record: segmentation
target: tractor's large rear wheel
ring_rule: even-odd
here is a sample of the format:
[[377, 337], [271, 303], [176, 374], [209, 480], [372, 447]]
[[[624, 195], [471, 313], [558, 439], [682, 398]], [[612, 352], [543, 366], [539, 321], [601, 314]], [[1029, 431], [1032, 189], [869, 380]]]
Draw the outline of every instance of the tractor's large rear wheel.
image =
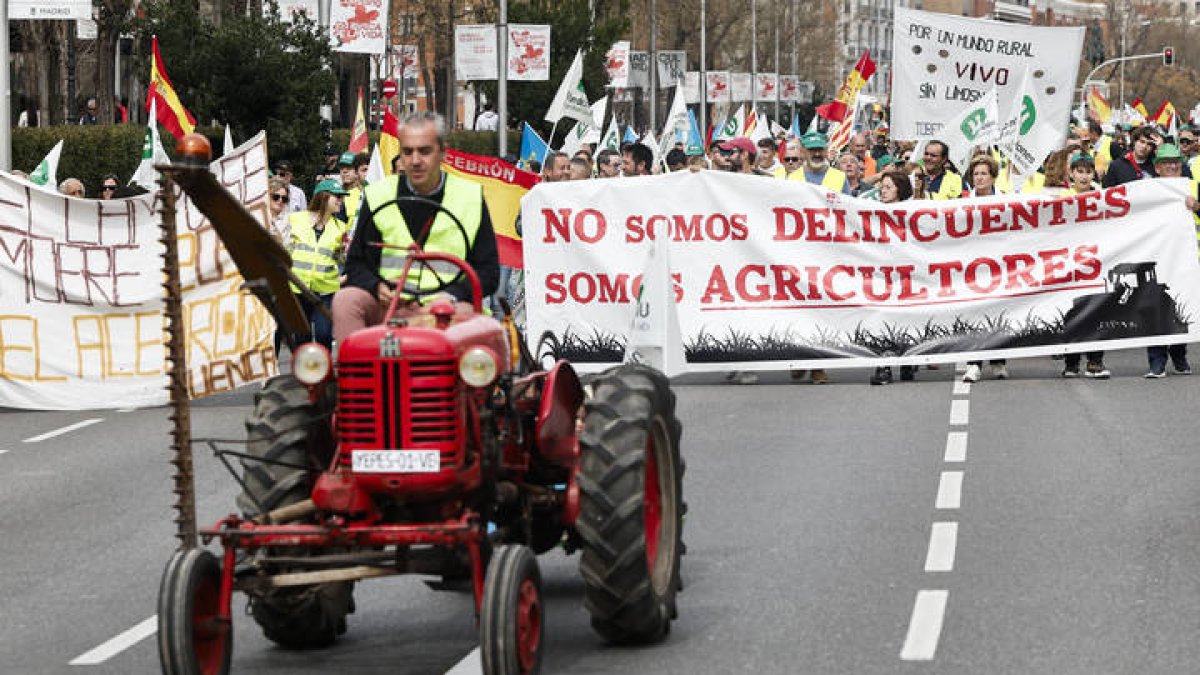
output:
[[[272, 378], [256, 396], [255, 409], [247, 420], [248, 454], [284, 464], [273, 464], [243, 460], [245, 490], [236, 500], [246, 517], [258, 516], [264, 509], [269, 512], [309, 498], [315, 473], [298, 467], [322, 466], [329, 461], [332, 450], [329, 415], [335, 401], [331, 391], [315, 403], [311, 402], [307, 388], [289, 374]], [[251, 612], [267, 638], [284, 647], [297, 649], [329, 646], [346, 630], [346, 616], [353, 607], [352, 582], [334, 582], [304, 586], [280, 588], [254, 594], [251, 598]], [[303, 552], [289, 549], [287, 555], [297, 555]]]
[[505, 545], [496, 549], [488, 566], [485, 582], [480, 624], [480, 645], [484, 675], [532, 675], [540, 671], [544, 632], [544, 607], [541, 590], [541, 581], [536, 558], [530, 549], [521, 545]]
[[682, 518], [685, 508], [682, 493], [683, 462], [679, 450], [681, 426], [675, 415], [675, 399], [665, 375], [644, 366], [624, 365], [605, 372], [592, 382], [593, 396], [585, 405], [585, 426], [580, 439], [581, 453], [577, 476], [582, 506], [575, 526], [582, 542], [581, 572], [585, 583], [585, 604], [591, 615], [593, 628], [606, 640], [616, 643], [646, 643], [660, 640], [669, 632], [670, 622], [676, 615], [675, 595], [680, 588], [679, 563], [683, 553]]
[[158, 644], [162, 672], [166, 675], [223, 675], [229, 672], [233, 637], [230, 622], [219, 619], [221, 569], [217, 559], [205, 549], [193, 548], [176, 552], [166, 566], [160, 585], [158, 604]]

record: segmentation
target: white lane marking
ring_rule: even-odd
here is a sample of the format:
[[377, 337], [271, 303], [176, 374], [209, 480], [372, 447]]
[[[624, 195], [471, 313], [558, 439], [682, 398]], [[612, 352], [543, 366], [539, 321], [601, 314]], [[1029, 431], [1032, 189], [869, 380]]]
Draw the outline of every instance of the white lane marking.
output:
[[98, 665], [102, 663], [146, 638], [157, 633], [157, 616], [152, 616], [147, 619], [91, 650], [70, 661], [68, 665], [81, 666]]
[[936, 499], [935, 509], [959, 509], [961, 502], [961, 495], [964, 471], [942, 471]]
[[969, 400], [961, 399], [952, 400], [949, 424], [958, 426], [967, 425], [969, 420], [969, 410], [970, 404]]
[[0, 449], [0, 455], [2, 455], [7, 453], [10, 451], [7, 449]]
[[118, 414], [119, 413], [127, 413], [135, 411], [139, 409], [135, 407], [128, 407], [130, 408], [125, 408], [117, 409]]
[[944, 458], [944, 462], [964, 462], [967, 448], [968, 435], [967, 432], [956, 432], [948, 432]]
[[481, 654], [478, 646], [444, 675], [479, 675], [482, 671], [482, 667]]
[[956, 549], [958, 522], [934, 522], [932, 525], [925, 567], [925, 572], [948, 572], [953, 570]]
[[965, 362], [959, 362], [955, 364], [955, 373], [963, 373], [967, 370], [968, 364]]
[[953, 390], [953, 395], [969, 395], [971, 390], [971, 383], [959, 379], [954, 381]]
[[92, 418], [30, 438], [24, 440], [23, 443], [35, 443], [65, 434], [103, 421], [103, 418]]
[[939, 642], [948, 596], [948, 590], [920, 590], [917, 595], [910, 621], [909, 628], [900, 656], [901, 660], [918, 661], [933, 660]]

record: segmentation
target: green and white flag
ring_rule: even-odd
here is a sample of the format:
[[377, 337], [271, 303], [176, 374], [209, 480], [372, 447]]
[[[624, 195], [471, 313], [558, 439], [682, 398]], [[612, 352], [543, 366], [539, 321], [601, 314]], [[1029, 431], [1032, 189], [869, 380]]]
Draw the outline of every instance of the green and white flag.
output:
[[60, 140], [49, 152], [29, 177], [30, 182], [39, 185], [56, 187], [57, 183], [56, 172], [64, 141]]
[[599, 143], [598, 150], [610, 149], [616, 152], [620, 150], [620, 138], [619, 127], [615, 114], [610, 120], [607, 129], [604, 133]]
[[1002, 123], [999, 134], [1001, 151], [1009, 158], [1013, 167], [1021, 174], [1027, 176], [1037, 171], [1045, 158], [1064, 144], [1066, 133], [1065, 125], [1060, 129], [1058, 125], [1047, 123], [1048, 110], [1035, 85], [1030, 71], [1026, 69], [1022, 83], [1012, 104], [1012, 108]]
[[739, 104], [735, 111], [728, 117], [714, 140], [722, 141], [726, 140], [730, 140], [739, 136], [745, 124], [745, 117], [744, 106]]
[[974, 148], [979, 147], [987, 148], [1000, 141], [1000, 118], [997, 92], [994, 87], [979, 99], [966, 105], [947, 125], [942, 131], [940, 137], [950, 148], [949, 157], [961, 173], [965, 172]]
[[548, 109], [544, 119], [555, 124], [565, 116], [586, 125], [592, 125], [592, 111], [585, 92], [582, 80], [583, 70], [583, 58], [582, 51], [577, 51], [574, 60], [566, 73], [552, 102]]
[[162, 145], [157, 128], [156, 103], [152, 98], [149, 114], [149, 124], [145, 135], [141, 162], [131, 177], [129, 184], [136, 184], [150, 191], [155, 191], [158, 174], [153, 165], [157, 163], [163, 164], [171, 161]]

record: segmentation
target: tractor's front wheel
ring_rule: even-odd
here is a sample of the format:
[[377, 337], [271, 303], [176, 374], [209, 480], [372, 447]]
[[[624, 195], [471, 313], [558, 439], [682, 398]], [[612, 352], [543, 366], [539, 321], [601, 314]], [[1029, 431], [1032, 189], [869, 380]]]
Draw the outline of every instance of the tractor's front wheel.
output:
[[616, 643], [646, 643], [660, 640], [669, 632], [670, 622], [676, 617], [676, 594], [680, 587], [679, 565], [684, 549], [682, 541], [682, 516], [685, 510], [682, 493], [683, 464], [679, 449], [681, 426], [675, 415], [675, 399], [666, 377], [654, 369], [637, 365], [623, 365], [603, 373], [593, 383], [593, 395], [585, 405], [585, 419], [577, 477], [581, 498], [580, 513], [575, 525], [583, 546], [580, 567], [585, 584], [585, 604], [592, 617], [592, 627], [606, 640]]
[[221, 567], [214, 555], [203, 549], [193, 548], [176, 552], [168, 563], [161, 581], [158, 600], [158, 645], [163, 675], [223, 675], [229, 672], [233, 637], [230, 621], [217, 616], [220, 603]]
[[[246, 421], [248, 454], [267, 461], [243, 460], [245, 490], [236, 501], [248, 518], [299, 502], [309, 497], [317, 468], [329, 461], [333, 447], [330, 416], [335, 400], [332, 384], [314, 403], [310, 398], [308, 389], [291, 375], [281, 375], [268, 381], [255, 398], [255, 408]], [[286, 648], [298, 649], [329, 646], [346, 630], [346, 615], [353, 610], [353, 584], [349, 582], [331, 582], [320, 584], [277, 588], [251, 594], [251, 613], [267, 638]], [[287, 549], [288, 555], [304, 555], [305, 549]]]
[[480, 642], [484, 675], [531, 675], [540, 671], [544, 630], [544, 607], [541, 590], [540, 574], [535, 556], [529, 548], [521, 545], [505, 545], [496, 549], [488, 566], [484, 587], [480, 626]]

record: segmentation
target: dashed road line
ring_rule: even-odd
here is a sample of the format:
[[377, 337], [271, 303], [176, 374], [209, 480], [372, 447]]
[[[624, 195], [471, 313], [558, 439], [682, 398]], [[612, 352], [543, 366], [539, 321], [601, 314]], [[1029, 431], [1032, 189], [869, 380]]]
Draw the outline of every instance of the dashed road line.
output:
[[953, 395], [969, 395], [971, 390], [971, 383], [963, 381], [959, 379], [960, 380], [955, 380], [953, 388]]
[[932, 660], [936, 652], [943, 624], [948, 597], [948, 590], [920, 590], [917, 595], [909, 625], [909, 629], [900, 654], [901, 660], [924, 661]]
[[934, 522], [932, 525], [925, 567], [925, 572], [948, 572], [953, 570], [956, 549], [958, 522]]
[[968, 424], [969, 420], [969, 414], [970, 402], [966, 399], [954, 399], [952, 402], [950, 416], [950, 425], [955, 426], [962, 426]]
[[81, 429], [103, 421], [103, 418], [92, 418], [36, 436], [23, 440], [22, 443], [36, 443]]
[[960, 463], [965, 461], [966, 453], [968, 442], [968, 434], [964, 431], [954, 431], [948, 433], [944, 456], [944, 462], [948, 462]]
[[134, 407], [130, 407], [126, 408], [121, 408], [116, 410], [116, 412], [121, 413], [128, 413], [133, 412], [138, 410], [140, 408]]
[[959, 508], [961, 503], [961, 495], [964, 471], [942, 471], [936, 499], [935, 508], [946, 510]]
[[70, 661], [68, 665], [77, 666], [89, 666], [102, 664], [114, 656], [143, 640], [155, 634], [157, 630], [157, 616], [152, 616], [147, 619], [91, 650]]
[[480, 649], [477, 647], [453, 667], [444, 675], [479, 675], [482, 671], [482, 663]]

